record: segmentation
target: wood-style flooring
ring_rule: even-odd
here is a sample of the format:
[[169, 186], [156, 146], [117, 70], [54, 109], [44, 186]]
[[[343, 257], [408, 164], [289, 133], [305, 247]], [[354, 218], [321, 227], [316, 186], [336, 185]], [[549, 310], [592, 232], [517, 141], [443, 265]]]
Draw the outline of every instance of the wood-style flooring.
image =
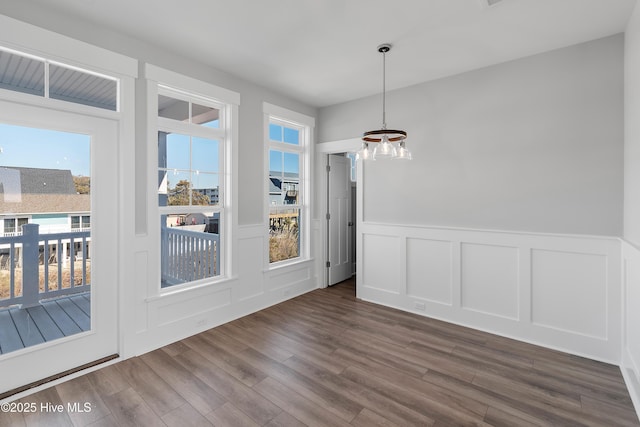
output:
[[[333, 287], [312, 292], [149, 353], [110, 366], [21, 399], [25, 403], [65, 405], [63, 413], [0, 414], [0, 425], [85, 426], [400, 426], [640, 426], [618, 367], [577, 357], [356, 300], [353, 280]], [[67, 404], [90, 402], [90, 412], [68, 412]]]

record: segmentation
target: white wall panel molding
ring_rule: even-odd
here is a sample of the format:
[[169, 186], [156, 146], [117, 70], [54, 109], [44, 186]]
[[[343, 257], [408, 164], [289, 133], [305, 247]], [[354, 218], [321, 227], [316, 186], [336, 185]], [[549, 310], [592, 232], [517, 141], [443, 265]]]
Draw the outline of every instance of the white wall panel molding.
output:
[[401, 245], [400, 239], [392, 234], [379, 233], [381, 234], [368, 233], [363, 234], [361, 251], [365, 266], [363, 286], [387, 293], [398, 295], [407, 292], [403, 289], [400, 285], [406, 281], [402, 279], [404, 267], [399, 262], [405, 258], [400, 256], [401, 247], [406, 245]]
[[622, 371], [627, 385], [636, 408], [640, 409], [640, 334], [638, 334], [638, 325], [640, 325], [640, 311], [636, 308], [640, 307], [640, 249], [630, 243], [623, 241], [622, 246], [623, 270], [623, 290], [625, 303], [623, 309], [623, 344]]
[[426, 300], [430, 302], [453, 306], [453, 278], [454, 252], [452, 242], [447, 241], [408, 237], [406, 243], [407, 296]]
[[[541, 234], [483, 230], [380, 224], [362, 222], [358, 238], [359, 269], [357, 291], [359, 298], [524, 341], [612, 363], [621, 363], [622, 321], [619, 310], [622, 305], [621, 274], [621, 244], [619, 239], [595, 236]], [[638, 280], [640, 284], [640, 255], [638, 255]], [[640, 357], [640, 338], [637, 344]]]
[[517, 285], [519, 276], [519, 251], [517, 247], [461, 242], [461, 261], [460, 268], [461, 306], [465, 309], [514, 320], [519, 320], [519, 289]]
[[256, 224], [239, 226], [237, 231], [238, 235], [238, 255], [239, 259], [238, 265], [242, 275], [243, 280], [239, 281], [235, 287], [233, 295], [234, 300], [240, 302], [260, 297], [265, 292], [263, 276], [262, 263], [256, 263], [255, 260], [263, 259], [263, 250], [264, 252], [267, 224]]
[[532, 291], [531, 300], [533, 324], [561, 331], [578, 334], [603, 340], [607, 340], [607, 319], [608, 309], [607, 305], [609, 285], [607, 275], [607, 255], [589, 254], [574, 252], [567, 252], [544, 249], [533, 249], [531, 254], [532, 276]]

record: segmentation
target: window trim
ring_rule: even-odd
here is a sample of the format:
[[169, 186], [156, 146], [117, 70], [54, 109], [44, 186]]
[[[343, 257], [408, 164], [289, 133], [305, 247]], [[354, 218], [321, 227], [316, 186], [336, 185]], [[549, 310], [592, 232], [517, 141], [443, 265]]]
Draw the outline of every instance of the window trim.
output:
[[[264, 137], [264, 181], [265, 219], [264, 228], [265, 232], [264, 259], [265, 271], [268, 271], [308, 261], [311, 259], [310, 237], [311, 229], [311, 186], [313, 146], [313, 138], [315, 123], [315, 118], [265, 102], [263, 103], [264, 123], [263, 133]], [[300, 210], [299, 242], [300, 252], [298, 257], [280, 261], [270, 262], [269, 231], [269, 220], [272, 207], [270, 203], [269, 188], [270, 166], [270, 153], [271, 149], [300, 155], [300, 165], [298, 190], [299, 194], [298, 204], [280, 206]], [[269, 125], [272, 123], [298, 129], [300, 138], [299, 144], [270, 141]]]

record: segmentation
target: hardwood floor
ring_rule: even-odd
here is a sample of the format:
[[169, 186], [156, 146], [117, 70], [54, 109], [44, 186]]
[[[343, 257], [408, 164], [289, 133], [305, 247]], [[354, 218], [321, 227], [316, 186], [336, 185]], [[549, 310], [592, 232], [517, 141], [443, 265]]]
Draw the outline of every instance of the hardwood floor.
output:
[[0, 413], [0, 425], [150, 426], [454, 426], [464, 425], [505, 426], [640, 426], [618, 367], [608, 365], [356, 300], [352, 280], [331, 288], [315, 291], [136, 358], [112, 365], [22, 399], [26, 403], [68, 404], [90, 402], [91, 412], [34, 413], [21, 415]]

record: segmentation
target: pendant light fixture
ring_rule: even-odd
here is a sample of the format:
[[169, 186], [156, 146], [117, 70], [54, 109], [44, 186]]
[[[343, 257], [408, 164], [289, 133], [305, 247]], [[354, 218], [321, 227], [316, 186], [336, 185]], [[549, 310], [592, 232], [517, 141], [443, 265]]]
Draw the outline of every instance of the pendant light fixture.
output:
[[371, 159], [386, 158], [411, 160], [412, 156], [410, 152], [406, 147], [405, 142], [407, 135], [406, 131], [387, 129], [386, 120], [386, 54], [391, 48], [391, 44], [385, 43], [377, 47], [378, 52], [382, 53], [383, 58], [382, 113], [382, 128], [380, 129], [364, 132], [362, 139], [362, 148], [357, 152], [358, 157], [364, 160]]

